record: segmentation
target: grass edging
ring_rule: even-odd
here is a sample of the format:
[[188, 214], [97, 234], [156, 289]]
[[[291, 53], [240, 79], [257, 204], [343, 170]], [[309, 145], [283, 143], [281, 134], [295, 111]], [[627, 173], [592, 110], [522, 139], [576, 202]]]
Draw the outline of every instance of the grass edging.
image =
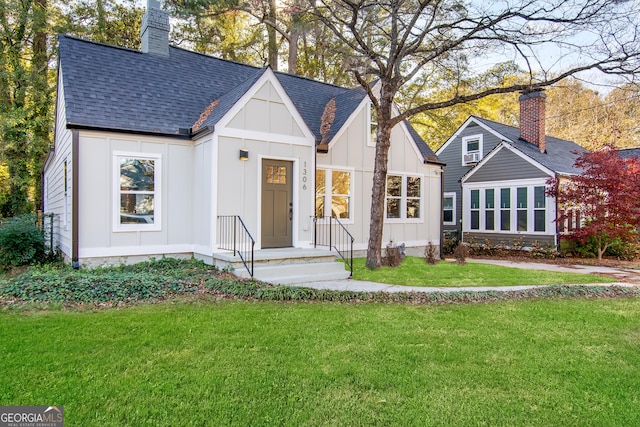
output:
[[274, 285], [253, 280], [243, 280], [196, 260], [181, 260], [164, 258], [132, 265], [102, 268], [74, 270], [70, 268], [57, 269], [49, 267], [33, 268], [17, 276], [0, 281], [0, 307], [9, 308], [57, 309], [78, 307], [93, 308], [128, 306], [140, 303], [154, 303], [181, 298], [189, 300], [212, 300], [210, 297], [264, 301], [363, 303], [361, 302], [425, 304], [470, 303], [540, 298], [597, 298], [640, 297], [640, 287], [585, 285], [563, 285], [547, 286], [522, 290], [430, 292], [409, 291], [398, 293], [326, 290], [292, 286]]
[[309, 302], [313, 301], [344, 302], [354, 303], [359, 302], [378, 302], [424, 304], [462, 303], [473, 302], [487, 302], [539, 298], [569, 298], [574, 297], [597, 298], [640, 297], [640, 288], [636, 287], [617, 286], [553, 285], [521, 290], [489, 291], [482, 291], [422, 292], [416, 291], [392, 293], [383, 292], [339, 291], [287, 286], [283, 285], [270, 285], [255, 281], [239, 281], [229, 277], [219, 277], [206, 280], [204, 284], [206, 288], [232, 297], [265, 301], [290, 301]]

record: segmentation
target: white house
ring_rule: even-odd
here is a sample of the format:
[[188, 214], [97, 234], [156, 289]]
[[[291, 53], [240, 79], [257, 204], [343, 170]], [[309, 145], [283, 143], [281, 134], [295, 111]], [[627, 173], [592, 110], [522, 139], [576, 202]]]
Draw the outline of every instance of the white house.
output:
[[[193, 256], [215, 264], [235, 263], [252, 248], [255, 261], [288, 263], [301, 256], [303, 265], [316, 256], [334, 258], [325, 245], [351, 247], [334, 239], [353, 239], [353, 251], [362, 253], [367, 247], [375, 142], [371, 130], [377, 126], [370, 113], [370, 103], [363, 90], [340, 87], [191, 52], [168, 45], [168, 16], [155, 0], [150, 0], [142, 30], [142, 52], [60, 35], [55, 145], [44, 167], [44, 212], [56, 214], [55, 238], [62, 254], [76, 265], [129, 262], [153, 256]], [[429, 242], [440, 245], [442, 163], [406, 122], [393, 129], [389, 166], [384, 245], [391, 241], [405, 244], [409, 250], [420, 252]], [[321, 117], [328, 105], [335, 105], [335, 117], [328, 133], [320, 134]], [[318, 271], [325, 272], [342, 265], [325, 263]], [[332, 241], [328, 241], [328, 217], [332, 217]]]

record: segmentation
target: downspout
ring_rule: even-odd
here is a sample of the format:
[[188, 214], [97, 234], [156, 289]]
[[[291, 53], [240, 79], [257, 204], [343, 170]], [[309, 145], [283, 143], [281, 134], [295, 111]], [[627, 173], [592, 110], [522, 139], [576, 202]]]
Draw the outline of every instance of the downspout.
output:
[[[555, 199], [554, 197], [555, 205], [555, 216], [554, 220], [556, 231], [556, 244], [557, 252], [560, 253], [560, 239], [559, 222], [556, 220], [558, 219], [559, 207], [557, 193]], [[557, 173], [555, 175], [556, 182], [558, 183], [558, 189], [559, 187], [559, 177]]]
[[444, 172], [445, 174], [444, 166], [440, 165], [441, 194], [440, 225], [440, 245], [439, 256], [442, 261], [444, 259], [443, 255], [444, 233], [444, 209], [443, 211], [444, 203]]
[[80, 267], [79, 262], [79, 131], [73, 128], [72, 133], [72, 268], [77, 269]]

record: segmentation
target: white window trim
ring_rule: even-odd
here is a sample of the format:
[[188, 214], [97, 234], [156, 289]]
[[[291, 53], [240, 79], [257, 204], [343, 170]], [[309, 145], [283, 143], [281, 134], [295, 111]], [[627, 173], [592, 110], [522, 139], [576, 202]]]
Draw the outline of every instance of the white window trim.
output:
[[[463, 189], [463, 231], [474, 233], [518, 234], [537, 235], [555, 235], [555, 207], [554, 198], [545, 194], [545, 232], [534, 231], [535, 226], [534, 211], [539, 209], [534, 208], [535, 201], [534, 190], [535, 187], [547, 187], [545, 180], [527, 180], [518, 182], [506, 182], [482, 183], [470, 185], [465, 185]], [[517, 188], [527, 187], [527, 231], [517, 231]], [[511, 197], [510, 216], [510, 230], [500, 230], [500, 190], [504, 188], [509, 188]], [[471, 211], [470, 207], [471, 197], [471, 190], [480, 190], [480, 228], [476, 230], [471, 229]], [[495, 199], [494, 207], [494, 230], [486, 230], [486, 209], [485, 207], [486, 189], [495, 189], [494, 195]]]
[[[332, 216], [331, 208], [332, 204], [332, 173], [328, 173], [333, 171], [344, 172], [348, 172], [350, 175], [349, 214], [349, 218], [336, 218], [344, 224], [353, 224], [355, 216], [354, 211], [355, 206], [354, 199], [354, 189], [355, 169], [351, 168], [330, 167], [322, 166], [318, 166], [317, 171], [325, 171], [325, 189], [324, 198], [325, 196], [324, 213], [324, 217]], [[314, 204], [315, 202], [315, 198], [320, 194], [316, 192], [314, 195]]]
[[468, 136], [462, 138], [462, 153], [461, 162], [462, 166], [467, 166], [477, 163], [475, 162], [464, 162], [464, 156], [469, 153], [467, 150], [467, 141], [479, 140], [479, 151], [478, 162], [483, 158], [483, 134], [476, 134]]
[[[128, 152], [114, 151], [112, 160], [113, 164], [112, 199], [113, 232], [150, 231], [160, 231], [162, 222], [162, 190], [161, 185], [162, 179], [162, 155], [154, 153]], [[121, 224], [119, 219], [120, 217], [120, 158], [131, 158], [149, 160], [154, 160], [154, 224]]]
[[373, 123], [375, 123], [379, 125], [379, 122], [372, 122], [371, 118], [372, 114], [372, 110], [375, 108], [372, 102], [369, 101], [367, 104], [367, 109], [366, 114], [367, 112], [366, 121], [366, 134], [367, 146], [371, 147], [375, 147], [376, 145], [376, 140], [373, 140], [371, 136], [371, 127]]
[[[385, 187], [384, 218], [384, 223], [420, 223], [424, 222], [424, 196], [425, 176], [420, 174], [411, 174], [389, 171], [386, 176], [398, 176], [402, 177], [401, 196], [400, 195], [401, 205], [400, 203], [401, 214], [401, 218], [387, 218], [387, 180], [385, 177]], [[406, 218], [407, 200], [407, 191], [406, 178], [408, 177], [415, 177], [420, 178], [420, 217], [416, 218]]]
[[[457, 194], [454, 192], [445, 192], [443, 196], [443, 198], [452, 198], [452, 220], [453, 221], [449, 222], [443, 220], [443, 224], [446, 225], [456, 225], [456, 200]], [[443, 206], [443, 212], [444, 210], [444, 204]]]

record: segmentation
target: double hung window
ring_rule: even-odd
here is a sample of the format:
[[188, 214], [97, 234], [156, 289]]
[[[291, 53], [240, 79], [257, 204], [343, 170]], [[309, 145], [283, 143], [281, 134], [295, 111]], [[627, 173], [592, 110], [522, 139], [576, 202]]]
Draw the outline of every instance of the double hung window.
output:
[[159, 155], [136, 153], [114, 153], [114, 175], [116, 179], [114, 205], [115, 209], [114, 216], [114, 228], [119, 231], [132, 230], [160, 230], [159, 210], [160, 204], [160, 187], [161, 159]]
[[386, 202], [386, 219], [404, 219], [409, 220], [421, 218], [422, 192], [422, 178], [417, 176], [395, 175], [387, 175]]
[[352, 172], [343, 170], [316, 169], [316, 217], [331, 216], [342, 219], [351, 219]]

